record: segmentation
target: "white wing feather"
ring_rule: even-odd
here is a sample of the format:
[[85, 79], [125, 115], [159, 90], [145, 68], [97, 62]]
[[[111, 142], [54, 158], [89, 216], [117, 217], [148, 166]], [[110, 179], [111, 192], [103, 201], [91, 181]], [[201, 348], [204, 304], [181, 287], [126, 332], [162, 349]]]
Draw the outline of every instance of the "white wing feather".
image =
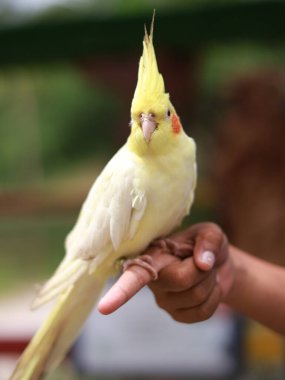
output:
[[73, 257], [73, 246], [77, 247], [76, 257], [83, 257], [93, 258], [106, 250], [118, 250], [122, 242], [130, 237], [130, 228], [133, 236], [136, 230], [134, 227], [133, 219], [137, 220], [142, 218], [146, 205], [146, 197], [145, 192], [141, 189], [137, 188], [136, 173], [135, 157], [127, 151], [121, 149], [108, 164], [103, 171], [94, 184], [83, 206], [81, 214], [77, 223], [66, 240], [67, 256]]
[[102, 262], [113, 251], [117, 251], [124, 240], [133, 238], [138, 228], [145, 211], [147, 203], [145, 192], [141, 189], [136, 188], [135, 183], [136, 174], [134, 158], [131, 154], [122, 148], [107, 165], [92, 187], [83, 206], [76, 224], [66, 239], [66, 256], [51, 279], [43, 286], [32, 306], [37, 307], [54, 298], [76, 282], [85, 271], [93, 272], [94, 268]]

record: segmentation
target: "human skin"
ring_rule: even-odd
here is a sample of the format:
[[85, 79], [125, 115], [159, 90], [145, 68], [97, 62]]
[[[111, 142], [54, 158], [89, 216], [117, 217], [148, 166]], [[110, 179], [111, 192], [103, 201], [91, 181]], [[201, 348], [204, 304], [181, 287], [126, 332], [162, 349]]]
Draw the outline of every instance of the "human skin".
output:
[[218, 225], [211, 223], [200, 223], [169, 237], [181, 251], [181, 257], [174, 256], [170, 249], [166, 251], [158, 245], [149, 247], [145, 253], [152, 257], [152, 264], [158, 273], [158, 279], [154, 281], [149, 271], [142, 267], [135, 265], [129, 267], [105, 296], [101, 300], [98, 306], [99, 311], [104, 314], [109, 314], [116, 310], [126, 302], [144, 286], [148, 284], [154, 295], [158, 306], [170, 314], [173, 319], [185, 323], [192, 323], [202, 321], [210, 318], [221, 303], [226, 304], [235, 310], [263, 324], [281, 334], [285, 335], [285, 268], [270, 263], [259, 259], [229, 244], [226, 236]]

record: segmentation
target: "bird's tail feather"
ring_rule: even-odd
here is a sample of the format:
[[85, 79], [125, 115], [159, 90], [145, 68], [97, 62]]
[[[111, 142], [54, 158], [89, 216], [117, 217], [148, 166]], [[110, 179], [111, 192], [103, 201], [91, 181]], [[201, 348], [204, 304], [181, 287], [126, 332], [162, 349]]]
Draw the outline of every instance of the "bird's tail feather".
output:
[[63, 359], [72, 344], [78, 335], [82, 326], [100, 294], [106, 280], [105, 276], [98, 277], [95, 272], [92, 276], [86, 271], [76, 283], [75, 286], [71, 287], [60, 297], [51, 313], [46, 321], [33, 338], [21, 357], [10, 379], [11, 380], [37, 380], [41, 379], [43, 375], [56, 368]]

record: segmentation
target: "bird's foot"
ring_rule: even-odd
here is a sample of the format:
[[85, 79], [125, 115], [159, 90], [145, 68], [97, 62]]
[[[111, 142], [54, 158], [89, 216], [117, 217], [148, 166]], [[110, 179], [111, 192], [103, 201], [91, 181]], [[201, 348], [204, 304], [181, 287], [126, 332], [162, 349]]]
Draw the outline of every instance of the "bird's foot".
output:
[[154, 281], [155, 280], [158, 278], [158, 274], [156, 269], [153, 266], [153, 260], [151, 256], [149, 255], [142, 255], [132, 259], [128, 259], [123, 261], [123, 271], [127, 270], [130, 266], [134, 266], [137, 265], [147, 270], [151, 275]]
[[181, 242], [175, 241], [169, 238], [160, 238], [155, 240], [151, 243], [150, 247], [156, 247], [160, 248], [164, 251], [182, 259], [187, 257], [192, 256], [193, 250], [194, 242], [190, 241], [186, 243], [185, 242]]

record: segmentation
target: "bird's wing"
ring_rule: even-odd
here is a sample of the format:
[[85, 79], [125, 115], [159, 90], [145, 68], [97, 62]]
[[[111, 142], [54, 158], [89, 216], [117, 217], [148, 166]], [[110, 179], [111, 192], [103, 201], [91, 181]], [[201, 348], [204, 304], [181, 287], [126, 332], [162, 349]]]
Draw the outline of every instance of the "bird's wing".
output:
[[71, 286], [80, 278], [83, 273], [90, 271], [90, 263], [92, 263], [92, 269], [97, 266], [114, 251], [117, 251], [123, 241], [133, 238], [146, 209], [147, 201], [145, 190], [139, 187], [136, 174], [137, 170], [135, 159], [131, 154], [121, 150], [113, 158], [105, 168], [92, 187], [84, 204], [77, 222], [73, 229], [66, 239], [66, 256], [50, 280], [44, 285], [39, 293], [34, 305], [36, 307], [54, 298]]
[[91, 189], [89, 194], [82, 208], [80, 216], [78, 221], [68, 237], [66, 243], [67, 255], [72, 258], [74, 254], [74, 249], [76, 250], [75, 257], [94, 257], [98, 255], [103, 251], [107, 249], [116, 251], [124, 240], [132, 238], [137, 230], [138, 224], [144, 213], [147, 203], [145, 189], [141, 188], [138, 182], [138, 165], [134, 156], [128, 152], [121, 149], [112, 159], [101, 174]]

